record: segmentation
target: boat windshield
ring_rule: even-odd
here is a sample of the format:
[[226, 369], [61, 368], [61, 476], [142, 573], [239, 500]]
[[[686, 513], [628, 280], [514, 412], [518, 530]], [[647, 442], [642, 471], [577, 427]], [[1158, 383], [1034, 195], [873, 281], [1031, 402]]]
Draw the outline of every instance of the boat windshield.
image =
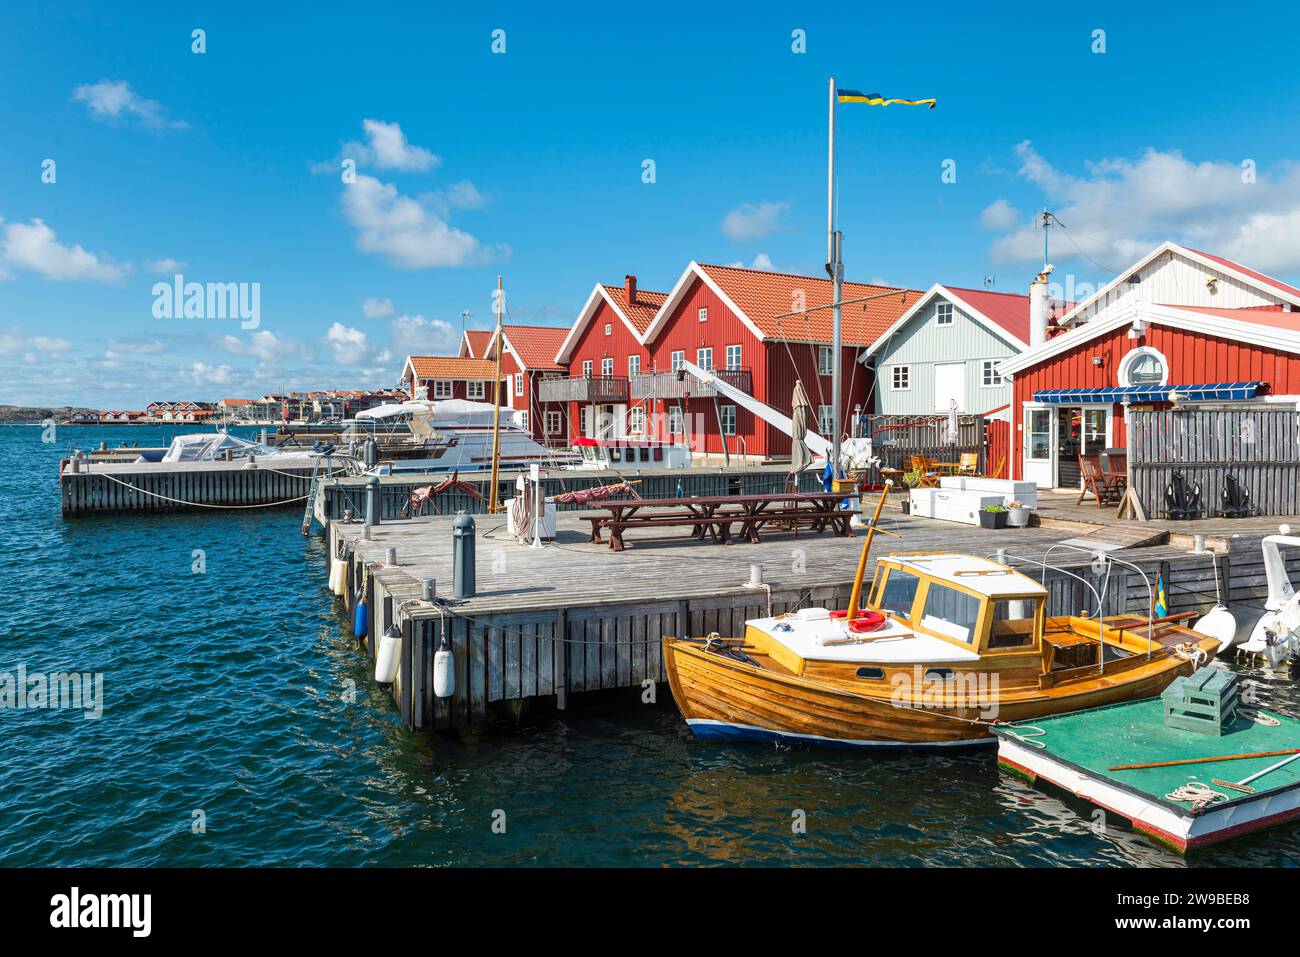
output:
[[936, 581], [931, 581], [928, 588], [920, 624], [929, 630], [968, 643], [973, 643], [980, 614], [983, 600], [976, 596]]
[[920, 578], [914, 573], [900, 568], [886, 567], [883, 586], [878, 588], [874, 604], [880, 611], [888, 611], [904, 619], [910, 618]]
[[1002, 599], [994, 602], [991, 630], [987, 644], [989, 649], [1020, 648], [1034, 645], [1035, 627], [1038, 610], [1042, 603], [1042, 598], [1023, 598], [1021, 599]]

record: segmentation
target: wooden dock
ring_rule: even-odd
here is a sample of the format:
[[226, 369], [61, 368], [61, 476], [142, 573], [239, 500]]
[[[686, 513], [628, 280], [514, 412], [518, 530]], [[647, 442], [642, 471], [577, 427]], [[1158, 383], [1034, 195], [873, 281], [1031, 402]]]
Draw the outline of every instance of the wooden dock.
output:
[[[484, 722], [496, 713], [545, 698], [564, 708], [570, 695], [609, 689], [643, 689], [664, 679], [659, 640], [666, 635], [739, 634], [746, 619], [812, 605], [845, 607], [862, 539], [803, 533], [770, 535], [758, 544], [715, 545], [691, 540], [679, 531], [640, 531], [623, 553], [588, 542], [589, 530], [578, 514], [560, 513], [555, 541], [538, 550], [516, 542], [507, 534], [504, 515], [477, 515], [477, 595], [461, 600], [452, 599], [452, 515], [389, 521], [366, 530], [360, 522], [329, 522], [329, 552], [346, 562], [349, 616], [359, 589], [364, 586], [371, 612], [363, 645], [373, 659], [378, 637], [395, 621], [403, 634], [399, 675], [391, 690], [405, 725], [412, 730], [445, 729]], [[1221, 554], [1191, 555], [1186, 548], [1163, 545], [1113, 553], [1138, 565], [1151, 578], [1164, 574], [1170, 611], [1207, 610], [1214, 602], [1216, 562], [1232, 601], [1257, 603], [1266, 590], [1258, 536], [1214, 540]], [[875, 551], [951, 550], [987, 556], [1004, 547], [1013, 556], [1041, 558], [1049, 547], [1078, 534], [1078, 528], [1046, 527], [992, 531], [898, 514], [882, 520], [882, 528], [903, 535], [901, 541], [878, 535]], [[1151, 593], [1140, 574], [1115, 566], [1107, 582], [1092, 576], [1089, 555], [1057, 548], [1050, 560], [1079, 576], [1048, 572], [1049, 614], [1068, 614], [1096, 608], [1090, 584], [1103, 594], [1105, 614], [1147, 613]], [[432, 694], [433, 657], [444, 636], [455, 658], [456, 688], [450, 700]], [[421, 579], [435, 578], [439, 603], [421, 601]], [[761, 566], [764, 587], [747, 588], [750, 563]], [[396, 549], [396, 565], [387, 564], [388, 549]], [[1291, 573], [1300, 575], [1300, 555]]]

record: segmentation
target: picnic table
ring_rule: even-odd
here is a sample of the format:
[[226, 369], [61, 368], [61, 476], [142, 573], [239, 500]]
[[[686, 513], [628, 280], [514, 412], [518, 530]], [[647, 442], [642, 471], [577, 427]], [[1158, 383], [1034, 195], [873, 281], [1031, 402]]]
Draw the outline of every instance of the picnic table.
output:
[[625, 549], [623, 537], [625, 529], [643, 527], [681, 527], [690, 529], [692, 538], [703, 540], [706, 535], [716, 544], [733, 544], [731, 526], [741, 524], [740, 537], [752, 543], [760, 542], [759, 530], [774, 523], [797, 530], [802, 527], [818, 532], [830, 529], [839, 536], [852, 537], [850, 521], [854, 512], [841, 510], [838, 505], [849, 495], [833, 492], [787, 492], [783, 493], [606, 501], [603, 505], [607, 511], [581, 516], [592, 524], [591, 543], [602, 543], [602, 529], [610, 532], [610, 549], [617, 551]]

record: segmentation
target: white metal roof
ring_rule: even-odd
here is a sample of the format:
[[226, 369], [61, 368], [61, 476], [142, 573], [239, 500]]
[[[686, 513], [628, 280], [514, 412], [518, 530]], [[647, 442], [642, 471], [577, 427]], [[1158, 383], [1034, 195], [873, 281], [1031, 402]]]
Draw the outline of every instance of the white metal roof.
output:
[[887, 556], [888, 560], [896, 562], [912, 571], [948, 581], [987, 597], [1041, 595], [1046, 595], [1046, 590], [1041, 584], [1015, 570], [988, 559], [976, 556], [957, 554], [932, 554], [912, 556], [903, 555]]

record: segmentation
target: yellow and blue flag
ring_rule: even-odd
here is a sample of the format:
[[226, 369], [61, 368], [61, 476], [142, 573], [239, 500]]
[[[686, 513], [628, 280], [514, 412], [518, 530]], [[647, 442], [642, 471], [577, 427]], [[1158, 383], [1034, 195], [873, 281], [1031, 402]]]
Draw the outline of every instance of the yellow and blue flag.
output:
[[918, 106], [925, 105], [930, 109], [934, 109], [936, 105], [936, 100], [932, 98], [915, 100], [898, 98], [885, 99], [878, 93], [864, 94], [856, 90], [842, 89], [836, 89], [838, 103], [862, 103], [870, 105], [886, 106], [894, 104]]
[[1166, 590], [1163, 574], [1159, 573], [1157, 579], [1155, 590], [1155, 598], [1153, 612], [1153, 618], [1165, 618], [1168, 614], [1168, 610]]

